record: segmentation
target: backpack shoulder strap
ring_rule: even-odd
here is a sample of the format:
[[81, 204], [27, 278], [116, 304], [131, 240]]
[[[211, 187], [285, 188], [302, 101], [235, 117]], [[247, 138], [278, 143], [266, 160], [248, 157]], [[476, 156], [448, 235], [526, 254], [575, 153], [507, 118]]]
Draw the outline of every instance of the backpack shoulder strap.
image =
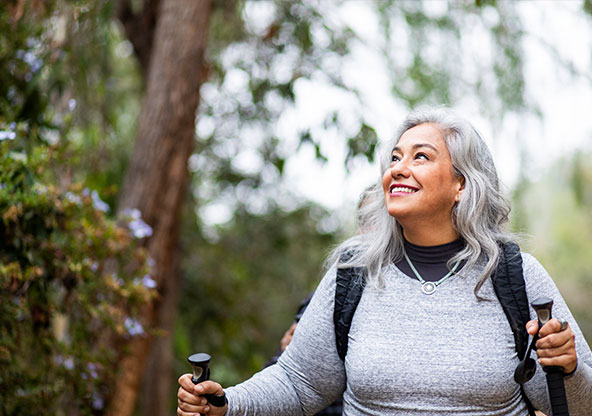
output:
[[[347, 353], [348, 345], [348, 336], [355, 311], [361, 298], [365, 285], [366, 272], [364, 268], [341, 268], [337, 268], [336, 284], [334, 308], [334, 325], [337, 351], [341, 359], [344, 360]], [[340, 258], [340, 262], [346, 262], [349, 257], [347, 253]]]
[[526, 352], [528, 340], [528, 334], [525, 327], [526, 323], [530, 320], [529, 307], [522, 267], [522, 259], [519, 246], [512, 242], [500, 244], [500, 257], [495, 275], [492, 281], [496, 295], [502, 307], [507, 318], [513, 333], [515, 342], [515, 346], [519, 359], [522, 360]]
[[[516, 243], [510, 242], [505, 243], [500, 243], [500, 256], [495, 274], [492, 280], [496, 295], [503, 309], [512, 330], [515, 342], [515, 349], [520, 360], [523, 359], [526, 353], [528, 341], [528, 334], [526, 330], [526, 324], [530, 319], [529, 306], [523, 273], [521, 252], [519, 247]], [[525, 393], [523, 385], [520, 385], [521, 394], [527, 406], [528, 410], [530, 416], [535, 416], [534, 407]]]

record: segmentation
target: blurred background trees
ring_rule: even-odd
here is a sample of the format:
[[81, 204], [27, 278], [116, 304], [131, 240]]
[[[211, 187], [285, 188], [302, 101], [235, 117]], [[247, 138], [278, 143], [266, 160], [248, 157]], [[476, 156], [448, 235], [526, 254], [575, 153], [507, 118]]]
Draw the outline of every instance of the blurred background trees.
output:
[[[356, 2], [219, 1], [117, 0], [11, 0], [0, 4], [0, 116], [2, 233], [0, 373], [2, 413], [29, 414], [49, 411], [58, 414], [170, 414], [175, 407], [176, 376], [189, 370], [185, 358], [195, 350], [211, 352], [214, 376], [224, 384], [236, 383], [259, 369], [275, 350], [298, 305], [322, 277], [322, 262], [332, 245], [354, 230], [355, 197], [336, 209], [311, 200], [298, 189], [299, 172], [340, 165], [343, 177], [339, 182], [318, 184], [322, 189], [338, 187], [343, 194], [359, 194], [371, 181], [348, 190], [349, 178], [359, 176], [371, 163], [379, 138], [390, 138], [393, 124], [410, 108], [422, 104], [446, 104], [473, 108], [498, 138], [509, 120], [543, 113], [526, 86], [524, 39], [530, 35], [517, 8], [509, 2], [399, 2], [381, 1], [348, 11]], [[513, 229], [534, 236], [523, 244], [536, 255], [556, 279], [588, 337], [592, 339], [592, 317], [585, 307], [591, 289], [592, 169], [585, 152], [562, 156], [544, 175], [529, 175], [528, 148], [517, 133], [511, 147], [517, 153]], [[586, 79], [554, 45], [546, 45], [558, 68], [568, 68], [572, 76]], [[378, 58], [384, 72], [368, 73], [355, 63]], [[385, 109], [377, 99], [376, 90], [393, 100]], [[583, 1], [580, 9], [591, 14], [590, 2]]]

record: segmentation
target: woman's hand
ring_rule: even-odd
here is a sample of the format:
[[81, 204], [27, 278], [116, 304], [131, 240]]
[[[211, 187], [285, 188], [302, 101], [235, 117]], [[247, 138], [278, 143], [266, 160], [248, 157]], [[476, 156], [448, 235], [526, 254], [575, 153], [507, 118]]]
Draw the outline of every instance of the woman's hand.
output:
[[213, 416], [221, 416], [225, 415], [227, 408], [227, 404], [221, 407], [214, 406], [208, 403], [204, 395], [207, 394], [222, 396], [224, 392], [221, 385], [213, 381], [205, 381], [195, 386], [191, 380], [192, 374], [184, 374], [177, 380], [180, 386], [178, 390], [178, 399], [177, 416], [193, 416], [201, 414], [205, 414]]
[[[577, 363], [577, 356], [575, 346], [575, 336], [568, 324], [562, 331], [561, 326], [561, 320], [554, 318], [541, 327], [539, 334], [539, 338], [536, 344], [536, 351], [539, 358], [539, 363], [543, 366], [559, 366], [563, 368], [565, 373], [570, 373], [576, 369]], [[534, 335], [538, 330], [538, 324], [537, 320], [530, 320], [526, 326], [527, 330], [530, 335]]]

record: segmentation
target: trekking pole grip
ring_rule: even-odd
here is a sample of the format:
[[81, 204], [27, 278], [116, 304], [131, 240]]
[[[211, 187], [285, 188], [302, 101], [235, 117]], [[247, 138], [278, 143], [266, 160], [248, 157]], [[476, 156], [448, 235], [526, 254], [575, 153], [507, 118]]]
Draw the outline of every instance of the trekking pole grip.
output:
[[[209, 364], [211, 359], [211, 356], [205, 353], [196, 353], [187, 358], [193, 369], [192, 383], [198, 384], [204, 381], [209, 380], [210, 374]], [[227, 403], [225, 394], [220, 395], [220, 396], [212, 394], [205, 394], [204, 396], [209, 403], [214, 406], [219, 407], [224, 407]]]
[[546, 376], [552, 412], [552, 416], [569, 416], [568, 408], [563, 378], [564, 376], [562, 367], [552, 366], [543, 367], [543, 369], [546, 373]]
[[[557, 366], [543, 366], [546, 376], [549, 396], [552, 412], [552, 416], [569, 416], [567, 401], [563, 378], [564, 374], [563, 367]], [[553, 301], [551, 298], [541, 297], [531, 303], [537, 314], [539, 325], [539, 329], [550, 320], [552, 319], [552, 311]]]

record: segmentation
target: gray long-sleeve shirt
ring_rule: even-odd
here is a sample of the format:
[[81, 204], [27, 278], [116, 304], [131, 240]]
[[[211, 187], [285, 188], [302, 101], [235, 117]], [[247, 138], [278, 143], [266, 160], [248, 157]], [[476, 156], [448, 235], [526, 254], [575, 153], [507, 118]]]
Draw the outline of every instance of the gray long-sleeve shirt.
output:
[[[322, 280], [288, 347], [277, 363], [237, 386], [226, 389], [229, 405], [227, 415], [311, 415], [332, 402], [343, 393], [344, 415], [434, 415], [527, 416], [527, 408], [512, 375], [518, 362], [512, 331], [489, 281], [483, 286], [480, 295], [492, 301], [478, 301], [473, 292], [479, 274], [478, 269], [464, 270], [444, 283], [431, 295], [422, 294], [419, 281], [410, 278], [393, 265], [384, 269], [385, 287], [379, 290], [366, 286], [354, 317], [349, 335], [349, 348], [344, 363], [338, 356], [335, 345], [333, 317], [336, 270], [331, 268]], [[564, 379], [571, 416], [592, 416], [592, 353], [573, 317], [552, 280], [542, 266], [531, 255], [523, 254], [525, 280], [530, 301], [542, 296], [554, 298], [553, 315], [567, 320], [576, 336], [578, 367], [575, 373]], [[544, 373], [539, 366], [534, 378], [525, 384], [526, 393], [536, 408], [551, 414]]]

